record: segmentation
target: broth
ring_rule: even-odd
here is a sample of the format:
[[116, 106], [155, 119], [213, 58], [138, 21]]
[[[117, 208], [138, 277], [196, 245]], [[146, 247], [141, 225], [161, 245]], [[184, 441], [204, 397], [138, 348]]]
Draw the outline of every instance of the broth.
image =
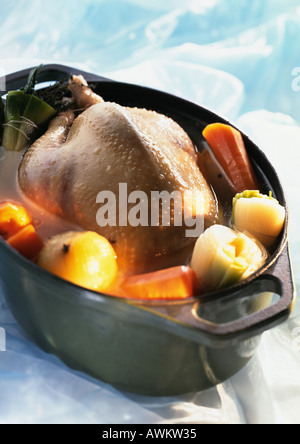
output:
[[45, 241], [57, 234], [68, 231], [81, 231], [79, 226], [69, 223], [58, 217], [47, 212], [26, 197], [24, 193], [20, 190], [18, 183], [18, 168], [19, 166], [25, 151], [17, 152], [8, 151], [1, 147], [0, 148], [0, 178], [1, 182], [0, 191], [0, 203], [10, 201], [24, 206], [32, 216], [36, 230], [40, 237]]

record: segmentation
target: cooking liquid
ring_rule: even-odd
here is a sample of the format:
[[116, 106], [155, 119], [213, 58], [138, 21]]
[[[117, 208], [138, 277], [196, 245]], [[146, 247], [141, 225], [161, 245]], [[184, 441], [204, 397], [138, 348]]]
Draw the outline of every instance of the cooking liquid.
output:
[[18, 184], [18, 168], [26, 150], [19, 152], [8, 151], [1, 147], [0, 148], [0, 203], [9, 201], [14, 203], [23, 205], [32, 217], [37, 232], [42, 239], [46, 241], [51, 237], [57, 234], [68, 231], [82, 231], [78, 226], [67, 222], [60, 218], [47, 212], [27, 198], [21, 190]]

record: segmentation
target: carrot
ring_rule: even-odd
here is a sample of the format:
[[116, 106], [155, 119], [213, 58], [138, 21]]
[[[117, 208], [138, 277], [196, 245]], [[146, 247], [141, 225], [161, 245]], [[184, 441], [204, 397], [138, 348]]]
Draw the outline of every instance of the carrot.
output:
[[32, 223], [32, 219], [25, 209], [21, 206], [13, 203], [7, 202], [3, 202], [5, 203], [0, 204], [0, 235], [6, 239], [14, 235], [20, 230], [28, 225]]
[[16, 250], [25, 257], [31, 260], [35, 259], [40, 252], [43, 247], [43, 242], [41, 238], [37, 234], [34, 227], [30, 224], [25, 227], [12, 236], [7, 240], [8, 244]]
[[126, 297], [130, 298], [148, 300], [180, 300], [192, 297], [196, 294], [199, 286], [198, 280], [195, 273], [191, 268], [184, 266], [179, 266], [143, 275], [134, 276], [126, 278], [121, 285]]
[[203, 132], [203, 135], [211, 148], [217, 160], [222, 167], [225, 173], [231, 181], [233, 183], [236, 193], [242, 192], [246, 190], [259, 190], [259, 185], [249, 158], [245, 146], [241, 133], [231, 126], [219, 123], [215, 123], [207, 126]]

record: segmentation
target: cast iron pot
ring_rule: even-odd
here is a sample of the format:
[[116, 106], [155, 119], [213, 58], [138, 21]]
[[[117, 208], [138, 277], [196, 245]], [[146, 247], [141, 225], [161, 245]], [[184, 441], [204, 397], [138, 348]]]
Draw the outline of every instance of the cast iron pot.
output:
[[[222, 382], [236, 373], [249, 361], [254, 354], [262, 333], [287, 319], [292, 309], [295, 295], [288, 249], [288, 219], [276, 250], [264, 267], [244, 282], [228, 289], [180, 303], [144, 303], [116, 298], [89, 291], [67, 282], [43, 270], [22, 257], [1, 240], [0, 245], [0, 272], [3, 289], [7, 303], [18, 322], [36, 343], [47, 352], [55, 354], [71, 368], [85, 372], [122, 390], [150, 396], [169, 396], [203, 390]], [[183, 127], [197, 145], [202, 143], [202, 131], [207, 124], [218, 122], [228, 123], [217, 115], [192, 103], [165, 93], [143, 87], [116, 82], [68, 67], [56, 65], [48, 65], [43, 67], [40, 82], [57, 80], [71, 73], [83, 75], [103, 98], [127, 106], [136, 106], [158, 111], [171, 117]], [[275, 170], [258, 147], [243, 135], [248, 152], [265, 191], [271, 190], [282, 205], [287, 206], [283, 190]], [[6, 80], [7, 90], [16, 89], [24, 85], [30, 70], [26, 70], [8, 76]]]

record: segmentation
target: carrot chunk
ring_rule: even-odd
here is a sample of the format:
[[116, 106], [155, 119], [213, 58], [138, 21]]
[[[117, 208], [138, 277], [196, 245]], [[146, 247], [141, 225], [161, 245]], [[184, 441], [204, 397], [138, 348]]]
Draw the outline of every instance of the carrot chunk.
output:
[[207, 126], [203, 132], [203, 135], [213, 152], [216, 158], [233, 184], [237, 193], [247, 190], [255, 190], [260, 188], [253, 168], [247, 153], [241, 133], [231, 126], [219, 123], [215, 123]]
[[31, 260], [35, 259], [40, 252], [43, 247], [43, 243], [42, 239], [38, 236], [34, 227], [30, 224], [25, 227], [12, 236], [7, 240], [8, 244], [16, 250], [25, 257]]
[[147, 274], [129, 277], [124, 280], [122, 284], [122, 290], [124, 290], [126, 297], [130, 298], [148, 300], [180, 300], [192, 297], [196, 294], [199, 284], [195, 273], [191, 268], [184, 266], [179, 266]]
[[0, 203], [0, 235], [6, 239], [14, 235], [20, 230], [28, 225], [32, 223], [32, 219], [25, 209], [25, 208], [19, 205], [8, 202]]

